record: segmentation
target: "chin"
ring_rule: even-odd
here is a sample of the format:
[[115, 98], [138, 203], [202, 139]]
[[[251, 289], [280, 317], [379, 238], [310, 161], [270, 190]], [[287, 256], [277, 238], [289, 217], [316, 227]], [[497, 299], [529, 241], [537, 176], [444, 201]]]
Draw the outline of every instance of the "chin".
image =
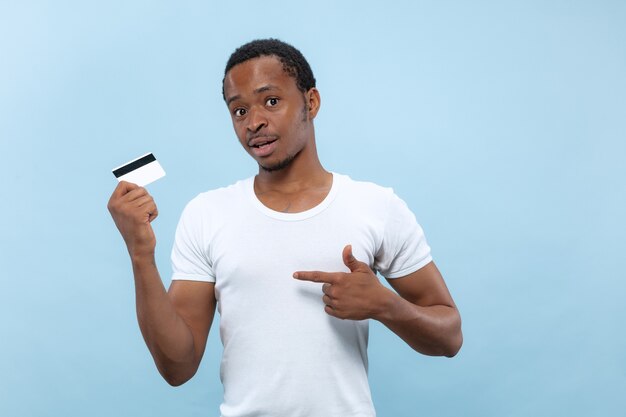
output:
[[259, 162], [260, 168], [267, 172], [273, 172], [282, 170], [286, 168], [291, 165], [296, 156], [297, 155], [292, 155], [294, 156], [289, 156], [282, 160], [272, 163], [263, 164]]

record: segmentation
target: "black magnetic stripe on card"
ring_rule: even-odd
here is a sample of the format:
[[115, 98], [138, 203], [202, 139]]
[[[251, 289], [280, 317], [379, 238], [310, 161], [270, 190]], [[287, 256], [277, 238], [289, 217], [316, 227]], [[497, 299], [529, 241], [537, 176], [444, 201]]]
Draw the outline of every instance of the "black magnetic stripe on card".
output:
[[113, 171], [114, 176], [117, 178], [131, 172], [148, 164], [157, 160], [152, 153], [151, 153], [139, 159], [117, 169]]

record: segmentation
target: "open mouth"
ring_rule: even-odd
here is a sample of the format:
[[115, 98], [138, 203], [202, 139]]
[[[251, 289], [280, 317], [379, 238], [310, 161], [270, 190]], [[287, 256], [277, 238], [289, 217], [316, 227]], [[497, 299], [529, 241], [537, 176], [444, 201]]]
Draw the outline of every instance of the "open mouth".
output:
[[252, 145], [253, 148], [262, 149], [268, 146], [276, 141], [276, 139], [272, 139], [274, 140], [270, 140], [262, 142]]
[[258, 157], [266, 157], [270, 155], [274, 152], [277, 145], [276, 143], [278, 139], [277, 137], [258, 137], [260, 138], [253, 139], [249, 145], [252, 153]]

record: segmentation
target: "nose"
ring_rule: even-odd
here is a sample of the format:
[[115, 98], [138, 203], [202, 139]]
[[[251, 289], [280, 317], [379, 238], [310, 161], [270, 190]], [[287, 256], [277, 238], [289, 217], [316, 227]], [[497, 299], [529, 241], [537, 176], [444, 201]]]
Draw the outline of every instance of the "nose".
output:
[[254, 108], [250, 108], [247, 120], [248, 122], [247, 129], [252, 132], [257, 132], [264, 127], [267, 127], [267, 119], [265, 115], [263, 110], [258, 109]]

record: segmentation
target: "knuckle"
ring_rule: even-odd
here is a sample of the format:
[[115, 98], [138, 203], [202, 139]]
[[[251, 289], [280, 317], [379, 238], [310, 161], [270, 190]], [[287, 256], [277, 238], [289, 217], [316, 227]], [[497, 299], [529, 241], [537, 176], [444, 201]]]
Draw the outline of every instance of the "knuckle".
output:
[[110, 201], [107, 205], [108, 210], [112, 213], [117, 213], [119, 210], [119, 204], [115, 201]]

